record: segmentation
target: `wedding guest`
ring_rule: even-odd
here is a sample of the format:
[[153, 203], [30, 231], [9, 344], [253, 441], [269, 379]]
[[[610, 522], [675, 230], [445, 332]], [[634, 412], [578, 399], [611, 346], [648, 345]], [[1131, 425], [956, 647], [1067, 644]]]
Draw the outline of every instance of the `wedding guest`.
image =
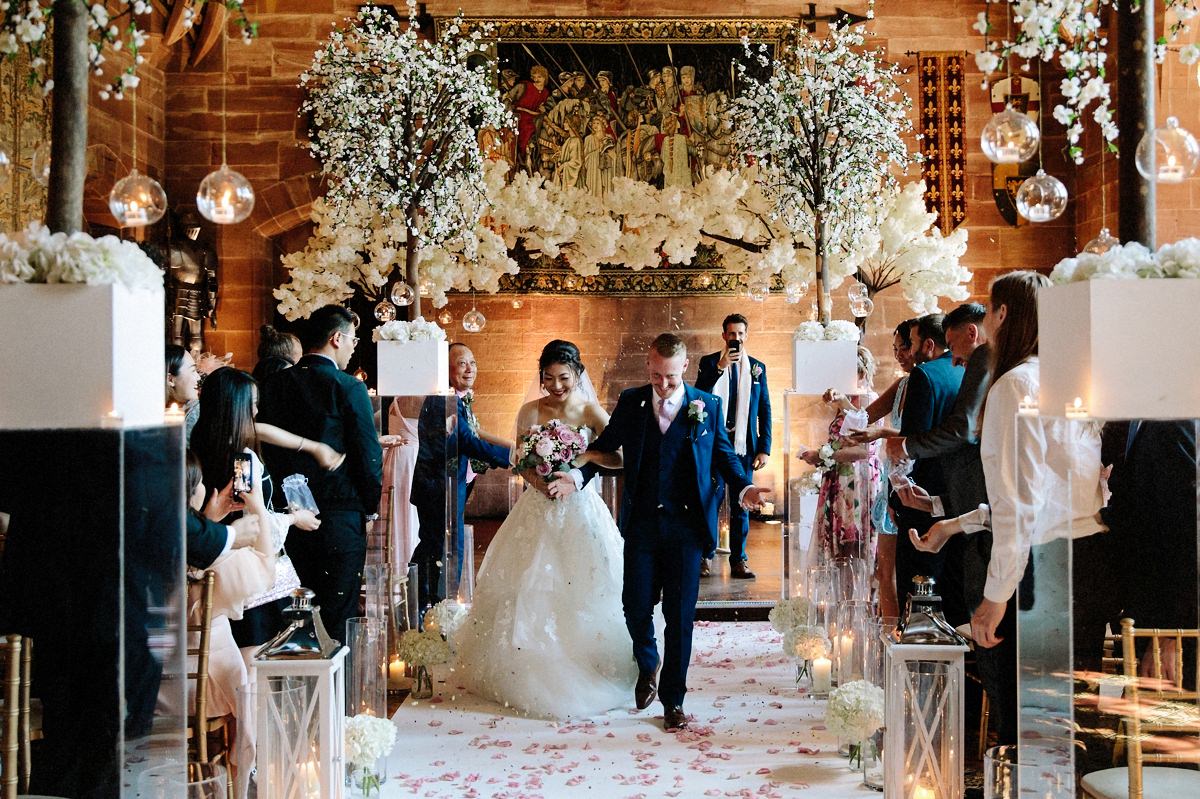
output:
[[[469, 348], [459, 342], [450, 346], [451, 373], [450, 384], [455, 393], [456, 411], [450, 418], [448, 430], [446, 399], [439, 397], [429, 397], [423, 402], [418, 423], [418, 455], [413, 474], [410, 502], [416, 508], [419, 520], [418, 542], [411, 559], [419, 568], [419, 601], [422, 607], [436, 603], [443, 597], [441, 565], [446, 555], [445, 546], [448, 525], [453, 523], [457, 562], [461, 565], [464, 545], [463, 515], [469, 491], [478, 467], [508, 467], [512, 442], [499, 443], [482, 434], [472, 411], [474, 384], [477, 372], [475, 357]], [[447, 520], [447, 474], [454, 476], [455, 492], [452, 521]]]
[[306, 353], [294, 367], [266, 377], [262, 386], [259, 419], [323, 443], [347, 455], [343, 466], [327, 472], [308, 454], [272, 445], [263, 448], [266, 463], [276, 474], [305, 476], [321, 514], [321, 535], [291, 535], [286, 546], [304, 585], [315, 591], [325, 629], [337, 640], [345, 640], [345, 621], [356, 613], [366, 549], [366, 516], [375, 513], [380, 501], [382, 478], [382, 453], [375, 426], [373, 409], [365, 385], [344, 371], [354, 352], [358, 340], [350, 311], [334, 304], [315, 309], [301, 335]]
[[[740, 462], [747, 474], [763, 469], [769, 462], [772, 434], [771, 406], [765, 364], [749, 355], [745, 348], [749, 322], [743, 315], [737, 313], [728, 315], [722, 322], [722, 338], [725, 343], [723, 349], [700, 358], [695, 387], [710, 392], [721, 398], [727, 410], [725, 426]], [[730, 576], [737, 579], [753, 579], [756, 575], [749, 569], [746, 548], [749, 531], [749, 514], [734, 497], [729, 497], [729, 549]], [[701, 577], [710, 575], [711, 563], [706, 559], [701, 568]], [[718, 495], [724, 490], [722, 484], [717, 487]]]
[[[387, 424], [388, 434], [379, 438], [384, 453], [383, 470], [383, 485], [392, 487], [390, 495], [385, 491], [379, 513], [388, 520], [391, 564], [395, 568], [407, 567], [417, 543], [418, 517], [416, 509], [410, 500], [412, 484], [418, 453], [418, 421], [422, 399], [414, 397], [402, 398], [396, 397], [390, 405]], [[390, 507], [384, 507], [390, 501]]]
[[[1140, 420], [1129, 424], [1124, 457], [1114, 468], [1109, 484], [1113, 494], [1104, 515], [1112, 530], [1112, 555], [1106, 561], [1122, 563], [1116, 582], [1121, 586], [1122, 614], [1132, 618], [1138, 628], [1194, 629], [1197, 625], [1197, 613], [1196, 422]], [[1184, 678], [1189, 684], [1195, 672], [1194, 647], [1184, 646], [1184, 675], [1176, 674], [1175, 640], [1165, 639], [1160, 653], [1166, 679]], [[1143, 658], [1144, 667], [1151, 658]]]
[[[214, 572], [211, 606], [206, 719], [234, 715], [234, 738], [236, 744], [229, 753], [230, 764], [235, 772], [234, 781], [240, 784], [245, 781], [244, 767], [253, 757], [254, 719], [241, 717], [239, 713], [238, 691], [250, 684], [248, 668], [231, 630], [231, 621], [240, 620], [250, 598], [268, 589], [274, 581], [277, 549], [272, 540], [270, 514], [263, 495], [263, 484], [255, 482], [251, 491], [242, 495], [248, 518], [260, 519], [259, 534], [251, 546], [225, 552], [206, 568]], [[202, 469], [198, 457], [188, 451], [186, 477], [189, 511], [198, 512], [204, 507], [208, 493], [202, 479]], [[188, 623], [195, 624], [200, 621], [202, 586], [198, 583], [191, 583], [188, 592]], [[194, 714], [196, 698], [189, 680], [188, 711]], [[197, 670], [196, 655], [188, 655], [188, 672]], [[206, 569], [196, 569], [189, 572], [190, 577], [200, 577]], [[189, 640], [189, 648], [197, 645], [197, 640]]]
[[270, 325], [263, 325], [260, 329], [260, 341], [257, 352], [258, 360], [252, 373], [253, 377], [260, 382], [267, 376], [291, 367], [302, 358], [303, 351], [298, 337], [291, 333], [280, 331]]
[[[932, 314], [918, 318], [909, 333], [913, 344], [915, 366], [906, 385], [900, 434], [907, 437], [938, 427], [950, 413], [957, 398], [964, 371], [962, 367], [953, 365], [952, 356], [946, 346], [942, 314]], [[902, 605], [911, 588], [913, 576], [921, 575], [932, 577], [941, 583], [944, 555], [917, 551], [905, 536], [899, 536], [896, 545], [896, 573], [897, 595]], [[940, 457], [917, 458], [912, 466], [911, 479], [935, 496], [945, 492], [945, 476], [943, 463]], [[897, 527], [902, 530], [914, 528], [923, 533], [934, 521], [929, 513], [905, 508], [894, 495], [890, 504], [895, 514]]]
[[823, 460], [819, 449], [806, 449], [798, 455], [804, 461], [823, 470], [814, 528], [814, 540], [819, 542], [825, 560], [843, 557], [856, 557], [873, 561], [877, 532], [886, 526], [895, 536], [895, 530], [887, 513], [883, 471], [878, 455], [879, 445], [869, 442], [856, 445], [845, 440], [847, 436], [866, 427], [868, 423], [865, 407], [876, 397], [871, 389], [875, 372], [875, 360], [868, 349], [860, 346], [857, 355], [858, 360], [857, 373], [860, 391], [849, 397], [831, 389], [825, 393], [824, 400], [836, 410], [829, 427], [829, 443], [837, 447], [827, 461]]
[[917, 319], [910, 319], [900, 323], [895, 329], [892, 346], [893, 355], [902, 374], [867, 407], [869, 421], [873, 424], [886, 417], [889, 423], [871, 429], [880, 437], [891, 435], [899, 435], [899, 430], [908, 377], [915, 365], [914, 358], [913, 343], [910, 337], [911, 328], [915, 325]]
[[[955, 364], [965, 366], [964, 376], [952, 410], [939, 426], [907, 437], [900, 436], [885, 438], [887, 456], [892, 463], [911, 458], [941, 458], [948, 477], [944, 496], [932, 496], [921, 486], [913, 484], [898, 491], [899, 500], [907, 508], [928, 513], [935, 518], [960, 515], [988, 502], [978, 444], [978, 416], [990, 384], [990, 349], [983, 326], [986, 310], [980, 303], [967, 303], [952, 310], [943, 321], [946, 339]], [[948, 545], [940, 589], [950, 620], [955, 625], [966, 622], [982, 591], [982, 569], [986, 566], [991, 536], [980, 535], [972, 538], [970, 542], [957, 540]], [[964, 573], [973, 575], [975, 588], [968, 592]]]
[[[270, 474], [258, 458], [257, 451], [259, 441], [254, 418], [257, 408], [257, 387], [251, 375], [229, 367], [216, 370], [209, 377], [201, 401], [201, 415], [193, 436], [192, 448], [200, 462], [204, 485], [211, 486], [228, 484], [234, 473], [234, 460], [245, 453], [251, 457], [251, 484], [260, 483], [268, 508], [274, 498], [275, 488]], [[248, 660], [253, 649], [270, 639], [284, 626], [282, 610], [287, 604], [286, 595], [301, 584], [295, 569], [284, 548], [290, 527], [310, 533], [322, 525], [311, 510], [297, 509], [286, 513], [270, 512], [260, 516], [272, 543], [270, 551], [279, 557], [272, 579], [263, 589], [245, 600], [245, 613], [231, 621], [232, 635]]]
[[982, 681], [994, 703], [1002, 744], [1017, 743], [1016, 652], [1016, 594], [1026, 572], [1032, 541], [1048, 542], [1063, 536], [1078, 540], [1106, 530], [1098, 517], [1103, 500], [1100, 484], [1100, 436], [1092, 426], [1051, 419], [1024, 425], [1018, 437], [1019, 407], [1023, 397], [1039, 395], [1037, 291], [1050, 285], [1047, 277], [1029, 270], [1004, 274], [992, 283], [989, 308], [984, 323], [992, 351], [992, 382], [981, 411], [980, 452], [989, 503], [972, 512], [934, 524], [923, 537], [910, 528], [907, 539], [920, 551], [937, 552], [953, 535], [990, 530], [992, 539], [981, 598], [970, 620]]
[[199, 391], [200, 377], [193, 355], [181, 346], [169, 343], [165, 346], [166, 396], [166, 408], [175, 405], [185, 411], [185, 441], [189, 441], [199, 415]]

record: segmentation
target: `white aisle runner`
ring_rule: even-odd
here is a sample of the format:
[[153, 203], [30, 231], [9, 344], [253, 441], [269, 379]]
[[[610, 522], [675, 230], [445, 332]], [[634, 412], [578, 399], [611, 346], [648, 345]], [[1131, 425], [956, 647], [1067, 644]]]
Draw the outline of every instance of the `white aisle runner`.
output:
[[[399, 742], [389, 760], [383, 796], [526, 799], [568, 797], [758, 797], [869, 797], [881, 795], [862, 787], [860, 778], [836, 752], [836, 742], [823, 727], [824, 703], [804, 697], [795, 689], [795, 663], [780, 653], [780, 636], [765, 623], [707, 623], [697, 623], [686, 710], [692, 718], [690, 730], [669, 734], [662, 731], [661, 704], [638, 714], [631, 706], [591, 720], [561, 724], [520, 717], [458, 689], [447, 669], [434, 672], [438, 694], [433, 701], [405, 702], [396, 715]], [[547, 691], [570, 691], [570, 685], [547, 685]]]

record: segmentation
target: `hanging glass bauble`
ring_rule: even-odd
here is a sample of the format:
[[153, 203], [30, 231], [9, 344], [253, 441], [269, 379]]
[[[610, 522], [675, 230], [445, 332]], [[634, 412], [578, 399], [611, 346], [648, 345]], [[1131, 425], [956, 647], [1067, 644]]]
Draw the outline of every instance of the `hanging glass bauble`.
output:
[[764, 302], [769, 294], [769, 286], [757, 285], [753, 285], [747, 288], [747, 294], [748, 298], [755, 302]]
[[1031, 117], [1007, 106], [1004, 110], [994, 115], [985, 126], [981, 136], [981, 148], [986, 157], [994, 163], [1020, 163], [1028, 160], [1036, 154], [1040, 140], [1040, 134], [1037, 124]]
[[416, 294], [410, 285], [403, 281], [398, 281], [392, 287], [390, 294], [391, 302], [395, 305], [401, 307], [406, 307], [412, 304], [415, 298]]
[[523, 306], [523, 299], [515, 298], [511, 301], [511, 305], [513, 309], [521, 309]]
[[431, 297], [433, 293], [433, 285], [431, 281], [426, 279], [424, 279], [419, 282], [418, 289], [420, 296], [425, 297]]
[[36, 148], [32, 156], [31, 165], [31, 175], [36, 182], [43, 186], [48, 186], [50, 179], [51, 157], [51, 147], [49, 141], [45, 141]]
[[856, 297], [850, 301], [850, 310], [852, 315], [857, 318], [864, 318], [870, 315], [874, 309], [874, 305], [873, 300], [869, 297], [864, 296], [862, 297]]
[[484, 329], [487, 320], [483, 313], [473, 308], [465, 314], [462, 319], [462, 326], [465, 331], [471, 333], [479, 333]]
[[864, 299], [869, 297], [869, 290], [866, 285], [859, 283], [855, 283], [848, 288], [847, 295], [852, 302], [857, 299]]
[[360, 382], [365, 383], [367, 382], [369, 376], [367, 372], [360, 367], [353, 372], [353, 377]]
[[443, 326], [449, 326], [453, 321], [453, 317], [449, 310], [444, 310], [437, 316], [439, 323]]
[[13, 168], [12, 161], [7, 151], [0, 147], [0, 184], [4, 184], [10, 179]]
[[785, 299], [788, 304], [798, 304], [803, 297], [808, 293], [809, 285], [806, 281], [791, 282], [785, 286]]
[[396, 305], [394, 305], [386, 299], [379, 302], [374, 309], [374, 314], [377, 320], [382, 323], [390, 322], [396, 319], [397, 313]]
[[1153, 179], [1157, 182], [1171, 184], [1180, 183], [1195, 172], [1200, 160], [1200, 147], [1192, 134], [1180, 126], [1177, 117], [1167, 117], [1165, 126], [1147, 132], [1142, 138], [1136, 150], [1135, 161], [1138, 172], [1147, 179]]
[[1107, 252], [1120, 244], [1120, 240], [1111, 235], [1109, 229], [1106, 227], [1101, 230], [1099, 234], [1085, 245], [1083, 252], [1099, 255]]
[[241, 174], [230, 169], [224, 162], [218, 169], [208, 174], [201, 182], [196, 195], [197, 210], [207, 219], [217, 224], [234, 224], [242, 222], [250, 216], [255, 204], [255, 194], [250, 182]]
[[1029, 221], [1037, 223], [1050, 221], [1059, 217], [1065, 210], [1068, 200], [1067, 189], [1061, 181], [1039, 169], [1035, 176], [1023, 182], [1015, 197], [1018, 211]]
[[154, 179], [140, 173], [135, 167], [129, 175], [116, 182], [110, 192], [108, 204], [111, 213], [121, 227], [135, 228], [153, 224], [161, 219], [167, 209], [167, 197], [161, 185]]

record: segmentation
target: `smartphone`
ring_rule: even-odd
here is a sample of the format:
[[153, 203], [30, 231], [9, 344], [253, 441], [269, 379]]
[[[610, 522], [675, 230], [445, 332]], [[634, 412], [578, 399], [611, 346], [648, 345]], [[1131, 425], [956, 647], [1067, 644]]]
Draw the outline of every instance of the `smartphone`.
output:
[[249, 454], [242, 453], [235, 456], [234, 460], [232, 493], [238, 495], [252, 492], [253, 480], [252, 461]]
[[726, 343], [730, 352], [738, 352], [741, 350], [742, 342], [739, 340], [732, 340]]

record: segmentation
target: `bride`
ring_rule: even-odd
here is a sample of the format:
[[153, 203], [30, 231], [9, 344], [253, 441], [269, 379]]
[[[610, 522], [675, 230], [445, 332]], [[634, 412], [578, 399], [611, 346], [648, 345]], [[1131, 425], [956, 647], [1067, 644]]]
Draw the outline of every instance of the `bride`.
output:
[[[456, 673], [470, 692], [534, 717], [559, 719], [592, 716], [630, 704], [637, 673], [621, 605], [623, 574], [622, 539], [609, 511], [596, 490], [579, 491], [563, 500], [550, 499], [546, 481], [531, 469], [520, 473], [531, 489], [524, 492], [490, 544], [477, 579], [473, 605], [454, 641], [457, 657]], [[517, 421], [518, 434], [556, 419], [582, 431], [586, 442], [595, 439], [608, 423], [608, 415], [595, 398], [575, 344], [555, 339], [545, 346], [538, 363], [542, 396], [522, 406]], [[589, 461], [608, 468], [620, 468], [620, 454], [584, 453], [574, 465]]]

